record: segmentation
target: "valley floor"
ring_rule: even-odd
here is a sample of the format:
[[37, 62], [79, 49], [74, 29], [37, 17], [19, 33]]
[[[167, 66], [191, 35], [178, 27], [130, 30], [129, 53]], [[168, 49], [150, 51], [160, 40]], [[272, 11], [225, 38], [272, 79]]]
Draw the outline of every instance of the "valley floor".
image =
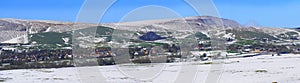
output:
[[245, 58], [239, 58], [227, 59], [223, 61], [205, 62], [192, 62], [176, 63], [154, 64], [139, 64], [135, 65], [131, 64], [127, 64], [108, 66], [102, 66], [80, 67], [61, 68], [41, 69], [29, 69], [7, 70], [0, 71], [0, 82], [9, 83], [81, 83], [97, 83], [105, 81], [111, 83], [164, 83], [172, 83], [175, 81], [179, 82], [192, 83], [190, 82], [199, 83], [211, 82], [226, 83], [270, 83], [274, 82], [283, 83], [300, 83], [300, 55], [287, 54], [289, 55], [275, 56], [267, 55]]

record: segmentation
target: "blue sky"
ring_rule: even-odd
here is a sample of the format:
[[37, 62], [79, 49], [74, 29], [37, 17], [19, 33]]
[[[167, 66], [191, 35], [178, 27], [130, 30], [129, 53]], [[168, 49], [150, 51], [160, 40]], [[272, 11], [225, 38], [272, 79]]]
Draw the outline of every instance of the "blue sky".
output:
[[[300, 0], [213, 0], [218, 11], [221, 17], [231, 19], [237, 21], [242, 24], [246, 25], [247, 24], [254, 24], [263, 26], [280, 27], [296, 27], [300, 26]], [[76, 17], [80, 9], [84, 2], [84, 0], [1, 0], [0, 7], [1, 12], [0, 13], [0, 18], [18, 18], [23, 19], [46, 20], [69, 21], [74, 22], [76, 19]], [[118, 22], [123, 16], [125, 14], [138, 7], [149, 5], [158, 5], [167, 7], [175, 11], [181, 15], [185, 17], [192, 16], [196, 16], [197, 14], [192, 8], [192, 7], [188, 5], [182, 0], [120, 0], [112, 6], [103, 18], [102, 22]]]

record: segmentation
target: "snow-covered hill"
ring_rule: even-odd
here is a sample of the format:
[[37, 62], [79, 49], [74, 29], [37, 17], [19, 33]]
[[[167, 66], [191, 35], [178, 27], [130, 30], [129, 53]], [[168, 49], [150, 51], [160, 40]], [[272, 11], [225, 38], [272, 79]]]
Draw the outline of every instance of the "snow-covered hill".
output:
[[[34, 20], [29, 20], [15, 19], [8, 18], [4, 19], [0, 19], [0, 42], [8, 41], [10, 39], [16, 38], [20, 36], [23, 36], [28, 33], [30, 34], [46, 32], [64, 32], [79, 29], [90, 27], [92, 26], [96, 26], [98, 24], [92, 24], [78, 23], [64, 22], [52, 21]], [[18, 39], [13, 39], [16, 40]]]
[[297, 32], [297, 31], [293, 29], [283, 28], [275, 28], [253, 27], [246, 27], [241, 25], [237, 22], [232, 20], [227, 19], [208, 16], [196, 16], [194, 17], [189, 17], [173, 19], [151, 20], [133, 22], [115, 23], [96, 24], [76, 23], [68, 22], [48, 21], [44, 21], [38, 20], [32, 21], [32, 20], [10, 19], [0, 19], [0, 42], [8, 41], [12, 39], [15, 40], [20, 40], [18, 39], [14, 39], [12, 38], [17, 38], [21, 36], [23, 36], [28, 33], [31, 34], [35, 33], [52, 32], [64, 32], [68, 31], [81, 29], [99, 25], [109, 27], [116, 29], [132, 31], [142, 31], [165, 32], [176, 32], [176, 34], [182, 34], [180, 35], [175, 36], [179, 38], [183, 37], [183, 35], [187, 36], [192, 34], [193, 33], [198, 32], [202, 32], [203, 34], [207, 34], [208, 36], [212, 34], [221, 34], [225, 32], [225, 29], [233, 29], [251, 31], [256, 32], [260, 32], [272, 35], [272, 36], [276, 36], [276, 35], [288, 32]]

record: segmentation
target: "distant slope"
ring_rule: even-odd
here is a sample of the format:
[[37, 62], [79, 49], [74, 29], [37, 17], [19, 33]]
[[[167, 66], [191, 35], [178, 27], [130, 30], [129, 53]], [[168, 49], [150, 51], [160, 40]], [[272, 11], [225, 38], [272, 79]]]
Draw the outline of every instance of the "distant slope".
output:
[[253, 39], [251, 38], [261, 39], [268, 38], [270, 40], [276, 40], [278, 39], [273, 36], [262, 32], [253, 31], [241, 30], [229, 29], [225, 31], [227, 32], [225, 33], [233, 33], [237, 39]]
[[[69, 31], [67, 32], [47, 32], [41, 33], [29, 34], [30, 38], [29, 38], [31, 43], [34, 42], [38, 44], [54, 44], [52, 45], [61, 44], [67, 44], [65, 43], [71, 44], [72, 42], [72, 35], [73, 33]], [[111, 36], [114, 30], [113, 28], [105, 27], [101, 26], [97, 26], [97, 29], [95, 33], [96, 33], [95, 37], [108, 37], [108, 40], [111, 40]], [[76, 31], [80, 31], [83, 29], [80, 29]]]
[[112, 27], [118, 29], [135, 31], [138, 30], [143, 31], [147, 31], [164, 32], [172, 30], [175, 31], [184, 31], [203, 30], [213, 29], [224, 28], [238, 28], [243, 27], [237, 22], [232, 20], [214, 17], [208, 16], [197, 16], [193, 17], [189, 17], [178, 19], [171, 19], [153, 20], [141, 21], [133, 22], [115, 23], [104, 24], [104, 26], [107, 26]]
[[[63, 38], [69, 38], [71, 40], [72, 36], [71, 32], [65, 32], [61, 33], [55, 32], [44, 32], [46, 33], [42, 33], [30, 34], [31, 38], [30, 36], [30, 42], [36, 42], [38, 44], [65, 44], [65, 40], [64, 42]], [[66, 43], [71, 43], [71, 41], [68, 42], [66, 40]]]
[[[116, 23], [96, 24], [74, 23], [68, 22], [46, 21], [36, 21], [16, 19], [0, 19], [0, 42], [6, 41], [15, 38], [25, 35], [27, 31], [34, 36], [33, 40], [42, 43], [62, 43], [61, 37], [66, 36], [65, 32], [68, 32], [74, 30], [78, 30], [90, 27], [94, 27], [98, 26], [109, 27], [109, 28], [98, 29], [97, 32], [101, 34], [95, 36], [103, 36], [109, 34], [110, 36], [114, 32], [122, 35], [119, 36], [128, 38], [132, 38], [136, 35], [126, 34], [127, 33], [121, 34], [120, 32], [124, 31], [128, 33], [134, 33], [138, 31], [144, 32], [148, 32], [150, 31], [159, 33], [167, 33], [174, 32], [173, 36], [177, 38], [184, 38], [194, 34], [194, 33], [201, 32], [202, 34], [197, 34], [207, 39], [203, 34], [209, 37], [211, 37], [206, 33], [221, 34], [213, 31], [220, 30], [231, 29], [226, 32], [231, 32], [236, 34], [238, 38], [254, 38], [252, 37], [273, 39], [280, 38], [278, 35], [297, 31], [297, 29], [281, 28], [275, 28], [253, 27], [246, 27], [241, 25], [237, 22], [232, 20], [222, 18], [207, 16], [196, 16], [194, 17], [188, 17], [176, 19], [172, 19], [152, 20], [132, 22]], [[44, 39], [53, 39], [57, 42], [48, 42], [44, 41], [42, 37], [36, 35], [49, 35], [49, 38]], [[51, 37], [50, 34], [56, 34], [55, 37]], [[119, 30], [119, 33], [113, 30]], [[38, 40], [40, 37], [41, 41]]]
[[48, 32], [64, 32], [73, 30], [80, 29], [93, 26], [95, 26], [98, 24], [91, 24], [77, 23], [65, 22], [49, 21], [35, 20], [37, 21], [28, 20], [16, 19], [12, 19], [8, 18], [10, 19], [0, 19], [0, 42], [3, 42], [8, 40], [11, 39], [24, 35], [28, 32], [26, 32], [27, 30], [30, 34]]

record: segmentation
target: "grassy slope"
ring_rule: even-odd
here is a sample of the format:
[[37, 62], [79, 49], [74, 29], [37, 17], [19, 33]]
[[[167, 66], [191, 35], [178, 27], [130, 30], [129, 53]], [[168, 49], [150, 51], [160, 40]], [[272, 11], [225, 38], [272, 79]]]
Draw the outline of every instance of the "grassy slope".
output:
[[235, 30], [229, 29], [231, 30], [226, 30], [227, 33], [231, 33], [235, 34], [237, 39], [244, 39], [242, 38], [249, 39], [255, 38], [259, 39], [268, 38], [270, 40], [278, 40], [276, 38], [268, 34], [261, 32], [247, 31], [243, 31]]

